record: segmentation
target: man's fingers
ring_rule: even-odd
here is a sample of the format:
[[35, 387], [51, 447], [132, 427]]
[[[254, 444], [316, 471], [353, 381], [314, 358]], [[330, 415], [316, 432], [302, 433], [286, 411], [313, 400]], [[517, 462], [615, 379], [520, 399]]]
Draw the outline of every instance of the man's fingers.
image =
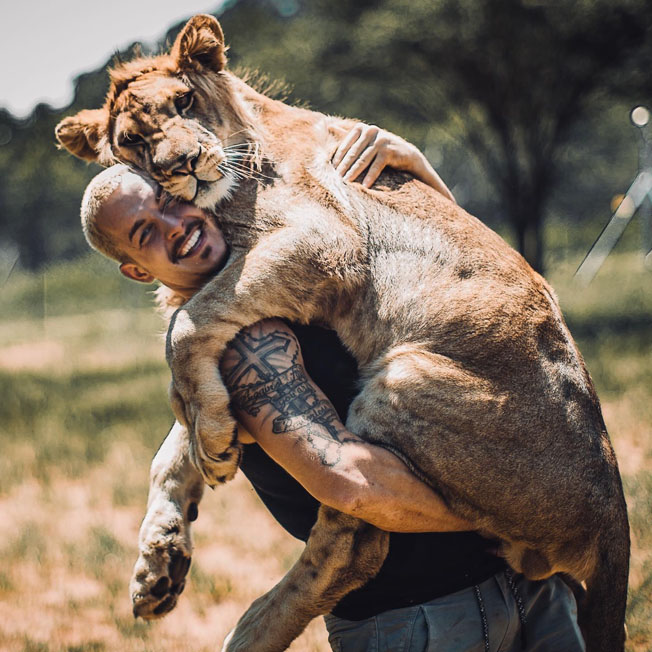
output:
[[354, 163], [363, 155], [369, 143], [369, 132], [363, 132], [358, 139], [351, 146], [340, 163], [336, 168], [337, 172], [342, 176], [346, 174]]
[[378, 127], [368, 126], [364, 126], [359, 129], [354, 130], [359, 134], [357, 139], [351, 144], [336, 168], [340, 175], [344, 176], [351, 167], [367, 148], [369, 145], [373, 144], [379, 131]]
[[333, 165], [337, 167], [340, 163], [349, 149], [360, 137], [362, 130], [361, 124], [350, 130], [346, 137], [340, 144], [334, 154], [332, 160]]
[[354, 181], [372, 162], [376, 154], [376, 149], [368, 146], [363, 153], [353, 164], [343, 177], [347, 181]]
[[367, 188], [371, 188], [373, 184], [378, 178], [386, 166], [386, 158], [379, 156], [377, 156], [370, 167], [362, 182], [363, 187]]

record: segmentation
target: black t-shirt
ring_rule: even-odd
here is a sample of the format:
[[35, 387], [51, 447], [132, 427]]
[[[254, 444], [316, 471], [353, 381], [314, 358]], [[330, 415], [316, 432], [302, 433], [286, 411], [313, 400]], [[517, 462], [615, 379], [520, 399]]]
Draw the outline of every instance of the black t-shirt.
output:
[[[496, 545], [474, 533], [435, 533], [415, 534], [391, 533], [388, 555], [379, 573], [365, 585], [344, 597], [332, 611], [333, 615], [350, 620], [360, 620], [388, 610], [425, 602], [481, 582], [505, 567], [504, 561], [489, 552]], [[280, 525], [296, 538], [305, 541], [316, 520], [319, 503], [295, 480], [256, 444], [245, 445], [241, 468], [266, 506]], [[300, 343], [307, 372], [329, 398], [344, 422], [349, 405], [356, 393], [357, 369], [355, 361], [342, 346], [334, 331], [291, 324]]]

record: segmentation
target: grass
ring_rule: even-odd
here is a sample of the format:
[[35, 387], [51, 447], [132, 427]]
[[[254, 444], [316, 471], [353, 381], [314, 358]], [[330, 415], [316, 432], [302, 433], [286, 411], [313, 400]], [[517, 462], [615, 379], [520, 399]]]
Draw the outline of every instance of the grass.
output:
[[634, 249], [621, 246], [608, 260], [589, 288], [577, 285], [571, 278], [579, 259], [571, 259], [556, 265], [549, 276], [558, 294], [567, 320], [585, 359], [600, 396], [607, 425], [618, 456], [628, 504], [632, 539], [632, 551], [627, 621], [629, 638], [628, 650], [642, 652], [652, 651], [652, 285], [652, 271], [645, 268], [641, 254]]
[[[94, 256], [75, 263], [57, 266], [40, 275], [14, 274], [3, 288], [3, 313], [0, 317], [0, 424], [0, 517], [5, 526], [0, 553], [0, 651], [94, 652], [107, 650], [174, 652], [214, 650], [250, 602], [281, 578], [290, 560], [297, 557], [302, 547], [275, 524], [241, 477], [227, 488], [205, 497], [195, 532], [199, 545], [182, 601], [174, 613], [159, 623], [149, 624], [133, 619], [127, 588], [136, 553], [137, 534], [145, 507], [150, 459], [174, 420], [166, 399], [169, 376], [163, 355], [162, 322], [152, 311], [151, 299], [141, 286], [120, 279], [112, 265]], [[315, 623], [292, 648], [298, 651], [315, 652], [324, 649], [323, 625]], [[94, 277], [93, 291], [89, 292], [88, 271]]]
[[[162, 326], [141, 286], [120, 279], [112, 265], [94, 255], [79, 262], [56, 266], [37, 276], [15, 272], [3, 288], [3, 312], [0, 316], [0, 448], [0, 517], [5, 527], [0, 546], [0, 651], [68, 652], [213, 650], [251, 600], [278, 581], [302, 548], [275, 524], [242, 478], [205, 497], [195, 529], [197, 547], [187, 589], [176, 610], [162, 621], [150, 625], [133, 620], [126, 588], [136, 553], [137, 532], [145, 507], [149, 461], [173, 419], [165, 397], [168, 377], [160, 334]], [[628, 623], [630, 652], [652, 651], [652, 297], [650, 272], [644, 269], [639, 255], [623, 243], [589, 288], [578, 287], [571, 278], [581, 256], [563, 244], [574, 237], [556, 234], [559, 242], [553, 250], [549, 274], [601, 396], [606, 421], [621, 464], [631, 518], [633, 549]], [[317, 621], [291, 648], [298, 652], [326, 651], [324, 627]]]

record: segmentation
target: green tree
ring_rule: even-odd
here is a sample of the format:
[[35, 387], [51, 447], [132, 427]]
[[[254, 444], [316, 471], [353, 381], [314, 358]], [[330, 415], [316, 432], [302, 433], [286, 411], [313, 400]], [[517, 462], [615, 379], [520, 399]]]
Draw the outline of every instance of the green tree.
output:
[[[614, 192], [632, 175], [631, 158], [622, 153], [633, 145], [613, 138], [607, 164], [586, 159], [602, 150], [594, 144], [606, 131], [612, 135], [613, 108], [619, 101], [644, 102], [652, 97], [652, 3], [646, 0], [580, 0], [568, 3], [551, 0], [313, 0], [231, 0], [219, 17], [230, 45], [230, 64], [262, 70], [273, 79], [284, 78], [294, 86], [293, 97], [307, 102], [317, 110], [360, 118], [400, 133], [431, 154], [444, 151], [443, 163], [433, 160], [448, 181], [463, 181], [466, 197], [456, 188], [465, 207], [487, 220], [506, 219], [512, 226], [520, 249], [537, 269], [543, 268], [542, 225], [552, 196], [555, 206], [578, 206], [564, 199], [575, 189], [565, 170], [581, 176], [581, 188], [604, 199], [613, 174], [619, 176]], [[80, 109], [100, 106], [108, 83], [103, 67], [78, 78], [73, 105], [57, 110], [39, 105], [28, 120], [20, 121], [0, 109], [0, 249], [5, 241], [20, 247], [22, 265], [33, 267], [86, 250], [78, 223], [78, 205], [86, 182], [98, 170], [54, 149], [53, 126], [63, 117]], [[480, 167], [469, 167], [469, 151], [473, 153]], [[169, 43], [177, 33], [179, 24], [167, 33]], [[588, 134], [586, 116], [596, 128]]]
[[[465, 149], [475, 154], [504, 207], [506, 216], [515, 231], [518, 248], [537, 270], [543, 269], [542, 227], [547, 205], [558, 177], [561, 156], [578, 122], [592, 113], [597, 103], [608, 104], [612, 93], [642, 101], [650, 89], [650, 74], [642, 75], [637, 61], [649, 61], [652, 51], [652, 4], [645, 0], [587, 0], [569, 3], [528, 0], [380, 0], [357, 8], [348, 25], [316, 57], [320, 67], [339, 77], [342, 95], [351, 97], [354, 87], [362, 84], [366, 106], [382, 106], [387, 114], [423, 127], [437, 125], [458, 136]], [[318, 0], [305, 8], [314, 21], [351, 10], [345, 0]]]

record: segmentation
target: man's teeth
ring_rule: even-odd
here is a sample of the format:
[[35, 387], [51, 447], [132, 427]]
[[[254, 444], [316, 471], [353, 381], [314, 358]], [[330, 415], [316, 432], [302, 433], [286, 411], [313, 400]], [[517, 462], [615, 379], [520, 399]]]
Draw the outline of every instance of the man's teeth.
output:
[[194, 246], [195, 246], [199, 239], [201, 234], [201, 230], [197, 228], [186, 242], [179, 252], [179, 257], [183, 257], [187, 255]]

